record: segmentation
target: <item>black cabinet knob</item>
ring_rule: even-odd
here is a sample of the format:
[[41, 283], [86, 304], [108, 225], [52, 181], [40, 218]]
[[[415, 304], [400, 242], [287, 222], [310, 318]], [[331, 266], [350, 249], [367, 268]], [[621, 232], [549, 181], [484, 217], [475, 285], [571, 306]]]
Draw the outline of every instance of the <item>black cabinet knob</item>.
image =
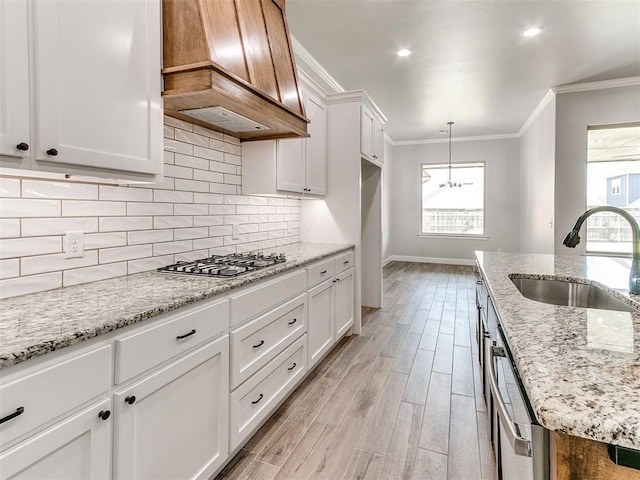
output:
[[130, 405], [134, 404], [136, 400], [136, 397], [132, 395], [133, 396], [127, 396], [124, 401]]
[[23, 142], [16, 145], [17, 150], [25, 151], [29, 150], [29, 145], [26, 143]]
[[51, 156], [57, 156], [58, 154], [58, 153], [57, 149], [53, 148], [46, 150], [46, 153]]
[[110, 417], [111, 413], [109, 410], [99, 411], [98, 417], [103, 420], [107, 420]]

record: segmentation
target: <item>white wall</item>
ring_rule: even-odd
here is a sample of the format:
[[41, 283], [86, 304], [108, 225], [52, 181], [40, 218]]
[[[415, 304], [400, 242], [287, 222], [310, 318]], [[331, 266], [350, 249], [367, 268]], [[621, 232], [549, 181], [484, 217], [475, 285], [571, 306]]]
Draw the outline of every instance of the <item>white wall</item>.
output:
[[556, 110], [555, 95], [552, 95], [548, 103], [529, 126], [520, 139], [520, 251], [527, 253], [554, 253], [554, 182], [556, 126]]
[[576, 219], [586, 210], [586, 186], [587, 126], [633, 122], [640, 121], [640, 85], [589, 91], [557, 94], [556, 103], [555, 189], [555, 254], [584, 254], [584, 241], [574, 249], [563, 247], [562, 241], [567, 232], [572, 228]]
[[474, 250], [488, 250], [519, 251], [519, 205], [520, 201], [519, 186], [519, 138], [511, 139], [455, 142], [453, 146], [453, 163], [461, 163], [485, 161], [486, 165], [486, 228], [487, 240], [418, 237], [420, 200], [420, 163], [442, 163], [448, 161], [448, 146], [446, 142], [440, 143], [393, 146], [393, 160], [391, 164], [391, 198], [390, 202], [391, 232], [390, 253], [395, 256], [426, 257], [454, 261], [470, 262], [474, 257]]

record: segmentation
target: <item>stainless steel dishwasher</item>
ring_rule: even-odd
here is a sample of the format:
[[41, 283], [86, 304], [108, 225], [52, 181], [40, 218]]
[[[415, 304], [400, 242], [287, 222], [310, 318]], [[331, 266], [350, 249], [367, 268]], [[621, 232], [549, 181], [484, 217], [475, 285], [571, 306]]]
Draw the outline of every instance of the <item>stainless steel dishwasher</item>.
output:
[[[498, 322], [494, 339], [495, 344], [490, 347], [488, 358], [491, 402], [492, 441], [495, 453], [499, 480], [546, 480], [550, 479], [549, 456], [549, 432], [537, 422], [507, 345], [502, 328]], [[488, 317], [497, 318], [492, 302], [488, 302]]]

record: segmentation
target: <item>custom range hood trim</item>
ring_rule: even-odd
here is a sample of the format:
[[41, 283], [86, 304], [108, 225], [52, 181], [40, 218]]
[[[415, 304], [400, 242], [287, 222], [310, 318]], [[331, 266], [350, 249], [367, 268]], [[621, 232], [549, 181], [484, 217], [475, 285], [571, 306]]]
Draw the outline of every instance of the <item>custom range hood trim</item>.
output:
[[[164, 100], [165, 114], [235, 136], [243, 140], [257, 140], [275, 138], [306, 137], [308, 120], [305, 116], [292, 47], [282, 0], [163, 0], [164, 16]], [[190, 116], [182, 111], [219, 106], [268, 128], [235, 132]]]

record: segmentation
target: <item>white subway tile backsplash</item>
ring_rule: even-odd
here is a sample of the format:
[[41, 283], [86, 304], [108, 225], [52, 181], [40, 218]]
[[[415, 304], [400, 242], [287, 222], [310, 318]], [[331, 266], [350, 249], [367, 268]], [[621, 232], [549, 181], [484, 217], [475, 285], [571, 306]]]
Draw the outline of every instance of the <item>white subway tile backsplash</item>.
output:
[[56, 217], [52, 218], [27, 218], [21, 220], [22, 232], [22, 237], [29, 237], [53, 235], [63, 235], [68, 231], [81, 231], [85, 233], [98, 232], [98, 217], [92, 217], [87, 218], [79, 217], [66, 218]]
[[209, 160], [196, 157], [188, 155], [180, 154], [175, 154], [175, 159], [174, 161], [176, 166], [180, 166], [203, 170], [209, 170]]
[[189, 216], [163, 216], [159, 217], [153, 217], [153, 229], [176, 228], [184, 228], [193, 226], [193, 217]]
[[182, 240], [180, 241], [166, 242], [153, 244], [153, 256], [172, 254], [191, 251], [195, 248], [192, 240]]
[[36, 275], [0, 280], [0, 298], [6, 298], [58, 288], [62, 286], [62, 272], [55, 272], [40, 275]]
[[205, 238], [209, 236], [209, 227], [191, 227], [193, 228], [177, 229], [174, 230], [174, 236], [175, 240], [186, 240], [198, 238]]
[[60, 216], [61, 208], [61, 200], [23, 199], [4, 198], [0, 203], [0, 218], [42, 217], [49, 216], [53, 217]]
[[86, 201], [62, 200], [62, 216], [66, 217], [83, 216], [81, 217], [92, 216], [126, 216], [126, 202], [98, 201]]
[[278, 207], [274, 206], [260, 206], [259, 209], [259, 213], [262, 214], [268, 215], [269, 214], [274, 214], [278, 213], [277, 210]]
[[0, 279], [12, 278], [20, 276], [20, 260], [16, 258], [12, 259], [0, 260]]
[[98, 200], [98, 185], [76, 183], [23, 179], [22, 182], [22, 198], [37, 198], [91, 200]]
[[99, 249], [99, 264], [118, 262], [142, 258], [151, 257], [153, 254], [153, 250], [151, 245], [135, 245], [137, 246], [117, 247], [115, 248]]
[[174, 215], [208, 215], [208, 205], [204, 204], [174, 204]]
[[162, 215], [172, 215], [174, 212], [173, 203], [157, 203], [135, 202], [127, 203], [127, 215], [143, 216]]
[[105, 217], [99, 219], [99, 232], [129, 231], [134, 230], [148, 230], [153, 228], [153, 217], [137, 217], [134, 216], [130, 217]]
[[157, 202], [185, 203], [193, 203], [194, 199], [194, 193], [192, 192], [181, 191], [167, 190], [159, 190], [154, 192], [154, 201]]
[[21, 276], [65, 270], [69, 269], [94, 265], [98, 265], [98, 256], [97, 251], [86, 251], [83, 257], [77, 258], [66, 259], [64, 254], [44, 255], [28, 257], [23, 257], [20, 262]]
[[20, 224], [21, 220], [16, 218], [17, 219], [6, 219], [2, 218], [0, 221], [0, 238], [11, 238], [20, 237]]
[[128, 245], [150, 244], [159, 242], [174, 241], [173, 229], [165, 229], [163, 230], [151, 230], [128, 232], [127, 235], [127, 241]]
[[48, 237], [43, 237], [4, 239], [0, 240], [0, 259], [15, 258], [33, 255], [42, 255], [62, 252], [62, 236], [50, 236]]
[[85, 251], [103, 248], [108, 248], [122, 246], [127, 246], [127, 232], [115, 232], [113, 233], [101, 233], [89, 234], [84, 236], [85, 244]]
[[152, 257], [134, 260], [127, 262], [128, 270], [128, 274], [133, 274], [153, 270], [174, 263], [174, 259], [173, 255], [166, 255], [162, 256]]
[[20, 188], [21, 180], [13, 178], [0, 178], [0, 197], [6, 198], [9, 197], [20, 197]]
[[127, 274], [127, 265], [126, 261], [121, 263], [113, 263], [69, 270], [63, 272], [63, 285], [68, 286], [122, 276]]
[[140, 188], [101, 185], [99, 188], [99, 200], [116, 201], [143, 202], [153, 202], [153, 191], [148, 189]]
[[[210, 190], [208, 182], [195, 180], [190, 180], [186, 179], [176, 178], [175, 181], [175, 189], [193, 192], [209, 192]], [[216, 191], [212, 193], [217, 193]]]
[[[241, 195], [241, 145], [239, 139], [165, 116], [165, 174], [160, 183], [123, 186], [6, 177], [0, 178], [0, 294], [4, 297], [147, 271], [181, 260], [192, 260], [209, 255], [220, 255], [297, 242], [300, 238], [300, 200]], [[63, 246], [64, 233], [72, 230], [85, 231], [85, 256], [74, 259], [64, 259]], [[239, 224], [240, 238], [234, 241], [231, 237], [233, 224]]]

